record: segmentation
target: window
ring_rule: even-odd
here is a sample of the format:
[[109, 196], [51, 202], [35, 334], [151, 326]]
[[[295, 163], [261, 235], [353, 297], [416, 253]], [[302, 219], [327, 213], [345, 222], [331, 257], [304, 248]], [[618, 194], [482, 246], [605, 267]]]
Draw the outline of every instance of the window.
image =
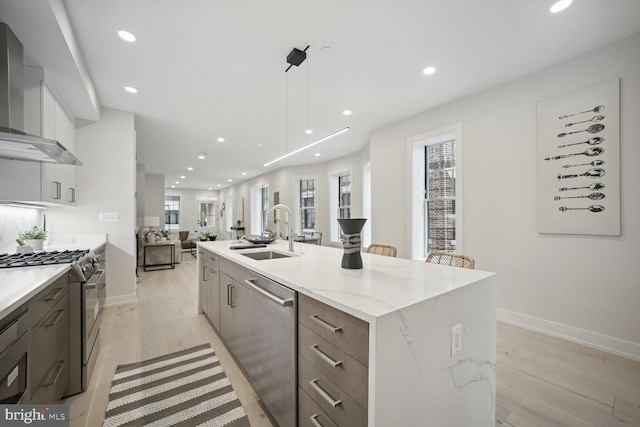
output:
[[252, 187], [251, 194], [251, 234], [260, 235], [268, 230], [269, 224], [269, 220], [268, 216], [269, 210], [269, 189], [268, 185], [260, 185]]
[[316, 179], [303, 179], [299, 181], [300, 218], [300, 224], [301, 232], [308, 231], [315, 231], [316, 207]]
[[330, 213], [330, 221], [331, 241], [339, 243], [342, 239], [342, 231], [337, 220], [351, 217], [351, 209], [352, 177], [351, 172], [340, 172], [330, 175], [331, 187], [330, 203], [332, 207]]
[[196, 196], [197, 208], [197, 226], [200, 228], [215, 228], [216, 224], [216, 218], [217, 202], [216, 204], [217, 198], [213, 197]]
[[425, 233], [426, 253], [434, 251], [455, 251], [456, 247], [456, 173], [455, 150], [455, 139], [425, 146]]
[[339, 202], [338, 206], [339, 216], [337, 216], [341, 219], [346, 218], [350, 218], [351, 214], [351, 176], [352, 175], [348, 174], [338, 176], [339, 198]]
[[167, 230], [179, 230], [180, 226], [180, 196], [165, 196], [165, 225]]
[[410, 235], [412, 259], [424, 260], [428, 253], [434, 251], [443, 251], [463, 253], [463, 225], [462, 214], [463, 210], [461, 150], [462, 142], [462, 124], [456, 124], [445, 128], [410, 138], [407, 145], [411, 153], [409, 176], [411, 186], [411, 224]]

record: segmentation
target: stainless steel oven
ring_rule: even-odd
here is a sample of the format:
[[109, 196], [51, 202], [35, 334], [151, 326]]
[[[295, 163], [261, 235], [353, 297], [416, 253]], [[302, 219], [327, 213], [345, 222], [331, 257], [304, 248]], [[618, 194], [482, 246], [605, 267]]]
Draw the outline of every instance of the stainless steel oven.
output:
[[106, 271], [98, 268], [100, 261], [92, 252], [88, 256], [72, 266], [71, 276], [69, 287], [69, 301], [70, 323], [70, 350], [69, 359], [70, 373], [69, 384], [65, 392], [66, 397], [86, 390], [96, 362], [100, 346], [100, 327], [102, 310], [104, 303], [106, 280]]
[[27, 364], [30, 341], [30, 319], [26, 304], [17, 309], [0, 321], [0, 404], [12, 404], [21, 403], [23, 397], [26, 393], [28, 385], [27, 380]]

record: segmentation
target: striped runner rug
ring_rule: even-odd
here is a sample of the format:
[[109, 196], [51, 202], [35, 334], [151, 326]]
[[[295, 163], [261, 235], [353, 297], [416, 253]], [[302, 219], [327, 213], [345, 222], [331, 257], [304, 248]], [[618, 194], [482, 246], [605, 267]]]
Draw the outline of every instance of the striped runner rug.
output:
[[244, 409], [241, 404], [214, 351], [208, 343], [196, 347], [141, 362], [118, 366], [113, 378], [103, 426], [227, 426], [234, 427], [250, 425]]

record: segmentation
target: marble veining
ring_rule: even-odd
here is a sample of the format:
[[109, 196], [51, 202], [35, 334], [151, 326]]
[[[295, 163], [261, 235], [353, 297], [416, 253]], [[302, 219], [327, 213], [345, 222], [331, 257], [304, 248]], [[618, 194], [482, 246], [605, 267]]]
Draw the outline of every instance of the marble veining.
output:
[[[370, 322], [382, 316], [452, 291], [492, 276], [489, 272], [441, 266], [418, 261], [362, 253], [363, 269], [353, 270], [341, 268], [342, 250], [338, 248], [301, 244], [295, 246], [296, 256], [271, 260], [256, 260], [243, 256], [243, 252], [251, 251], [258, 252], [266, 249], [230, 250], [230, 241], [218, 241], [214, 242], [198, 242], [199, 246], [232, 260], [240, 265], [274, 280], [296, 291], [307, 294], [313, 293], [314, 298], [366, 321]], [[268, 249], [288, 253], [287, 242], [278, 241], [269, 245]]]
[[477, 383], [486, 383], [489, 389], [488, 397], [490, 401], [489, 410], [487, 417], [489, 425], [493, 426], [494, 421], [495, 403], [495, 390], [496, 364], [489, 361], [477, 359], [473, 357], [467, 357], [457, 361], [454, 365], [444, 368], [450, 374], [453, 386], [458, 390], [463, 389], [472, 384]]
[[401, 335], [404, 340], [411, 355], [415, 363], [417, 372], [419, 376], [422, 376], [419, 361], [415, 350], [409, 321], [402, 311], [403, 310], [397, 310], [394, 314], [398, 323], [399, 328]]

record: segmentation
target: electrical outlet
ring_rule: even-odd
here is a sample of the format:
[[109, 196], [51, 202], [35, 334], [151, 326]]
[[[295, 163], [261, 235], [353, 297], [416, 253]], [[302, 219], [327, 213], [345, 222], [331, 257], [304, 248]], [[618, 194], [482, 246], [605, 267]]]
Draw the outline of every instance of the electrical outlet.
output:
[[462, 351], [462, 327], [461, 323], [458, 323], [452, 327], [451, 332], [451, 356], [454, 356]]

